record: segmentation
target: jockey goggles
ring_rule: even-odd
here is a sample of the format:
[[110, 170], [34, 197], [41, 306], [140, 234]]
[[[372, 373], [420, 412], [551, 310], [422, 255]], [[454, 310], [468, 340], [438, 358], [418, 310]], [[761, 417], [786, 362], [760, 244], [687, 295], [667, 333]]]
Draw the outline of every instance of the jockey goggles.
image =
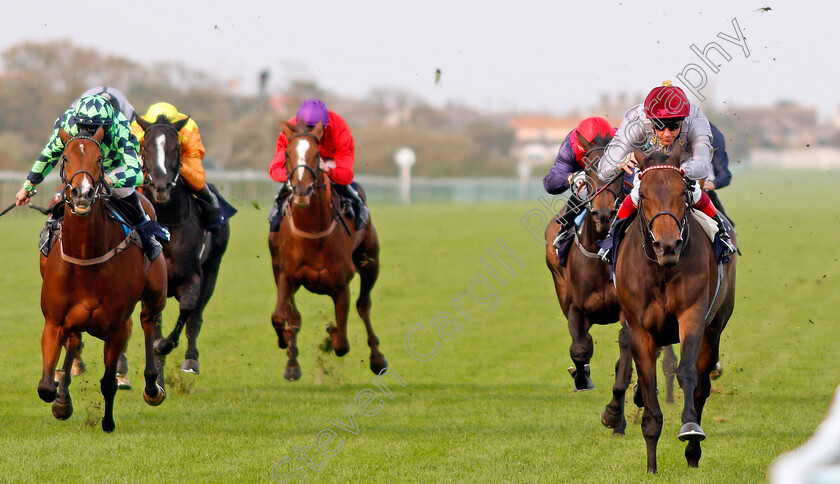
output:
[[654, 129], [659, 130], [663, 130], [667, 129], [671, 131], [675, 131], [680, 129], [683, 118], [667, 119], [662, 119], [652, 118], [651, 121], [653, 123]]

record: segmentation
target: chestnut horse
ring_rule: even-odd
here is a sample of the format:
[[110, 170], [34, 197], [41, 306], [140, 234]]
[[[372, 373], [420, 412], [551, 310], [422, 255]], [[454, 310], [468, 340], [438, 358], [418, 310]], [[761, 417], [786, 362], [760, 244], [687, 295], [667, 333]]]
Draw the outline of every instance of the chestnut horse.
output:
[[[580, 228], [574, 233], [574, 243], [570, 250], [565, 268], [560, 265], [557, 253], [552, 242], [560, 226], [556, 218], [550, 221], [545, 231], [546, 247], [546, 263], [552, 275], [559, 303], [567, 320], [572, 341], [570, 353], [575, 366], [568, 369], [575, 381], [575, 391], [592, 390], [594, 386], [590, 374], [589, 363], [593, 353], [593, 341], [589, 331], [593, 324], [610, 324], [620, 321], [620, 309], [614, 285], [610, 279], [608, 266], [598, 255], [597, 240], [606, 238], [611, 223], [624, 196], [623, 177], [619, 176], [607, 185], [597, 175], [597, 162], [612, 137], [608, 136], [598, 136], [590, 143], [578, 133], [578, 141], [585, 150], [585, 172], [588, 176], [590, 192], [595, 195], [586, 204], [587, 211]], [[619, 335], [620, 357], [616, 365], [616, 379], [613, 391], [614, 397], [601, 419], [604, 425], [614, 429], [614, 434], [623, 435], [626, 425], [624, 417], [624, 395], [632, 373], [631, 357], [629, 351], [629, 336], [623, 320]]]
[[301, 325], [301, 318], [293, 297], [301, 286], [316, 294], [329, 295], [334, 301], [336, 324], [327, 328], [335, 354], [340, 357], [350, 351], [346, 328], [350, 299], [349, 283], [356, 271], [360, 276], [360, 293], [356, 303], [356, 308], [366, 327], [370, 350], [370, 368], [377, 375], [388, 366], [387, 361], [379, 349], [379, 339], [374, 333], [370, 319], [371, 300], [370, 293], [377, 279], [379, 268], [379, 241], [372, 221], [355, 232], [353, 219], [336, 211], [338, 199], [321, 164], [318, 145], [325, 129], [320, 122], [310, 130], [303, 124], [294, 125], [284, 121], [279, 124], [289, 143], [286, 150], [286, 165], [291, 194], [281, 209], [286, 212], [278, 231], [269, 233], [269, 244], [275, 281], [277, 286], [277, 301], [271, 319], [278, 338], [278, 347], [287, 349], [288, 360], [284, 376], [289, 381], [297, 381], [301, 375], [296, 338]]
[[[142, 301], [141, 322], [145, 337], [146, 364], [144, 398], [149, 405], [159, 405], [165, 398], [165, 392], [156, 382], [158, 375], [153, 348], [154, 340], [160, 337], [159, 318], [165, 304], [167, 283], [165, 261], [161, 256], [149, 263], [140, 247], [132, 243], [132, 233], [126, 235], [123, 224], [116, 220], [105, 206], [103, 196], [108, 190], [103, 171], [101, 141], [105, 131], [100, 127], [92, 137], [80, 135], [73, 137], [61, 129], [60, 136], [65, 147], [60, 163], [61, 178], [67, 203], [59, 242], [47, 257], [41, 257], [42, 290], [41, 308], [46, 321], [42, 337], [43, 371], [38, 387], [39, 396], [46, 402], [53, 402], [52, 411], [55, 417], [62, 420], [69, 418], [73, 411], [69, 390], [71, 378], [70, 368], [80, 342], [80, 333], [84, 331], [104, 341], [105, 373], [99, 384], [106, 404], [101, 428], [108, 433], [114, 430], [113, 404], [117, 386], [116, 375], [118, 359], [124, 350], [131, 331], [130, 317], [138, 301]], [[57, 391], [53, 377], [61, 347], [68, 342], [62, 378]]]
[[[171, 236], [170, 242], [164, 245], [163, 250], [167, 263], [169, 297], [175, 297], [179, 304], [179, 315], [174, 328], [167, 338], [156, 344], [156, 350], [162, 356], [168, 355], [178, 344], [181, 333], [185, 326], [188, 344], [181, 370], [188, 373], [199, 374], [197, 339], [203, 320], [203, 311], [212, 296], [218, 276], [222, 257], [226, 250], [230, 236], [230, 225], [227, 218], [222, 225], [212, 231], [205, 231], [199, 224], [199, 209], [180, 176], [181, 164], [181, 147], [178, 134], [189, 118], [171, 124], [165, 116], [159, 116], [153, 124], [138, 116], [137, 121], [145, 133], [141, 147], [146, 177], [144, 188], [155, 208], [159, 223], [169, 229]], [[208, 187], [215, 192], [215, 187], [208, 183]]]
[[662, 346], [680, 342], [680, 360], [677, 370], [677, 379], [684, 393], [684, 402], [679, 439], [688, 442], [685, 453], [689, 467], [697, 467], [701, 456], [700, 441], [706, 437], [700, 425], [704, 404], [711, 390], [710, 375], [718, 361], [720, 336], [733, 311], [734, 299], [736, 256], [732, 256], [728, 263], [717, 263], [713, 246], [700, 225], [690, 213], [691, 192], [679, 168], [682, 151], [678, 145], [671, 157], [655, 153], [650, 159], [637, 149], [636, 157], [641, 173], [638, 215], [627, 228], [626, 237], [618, 250], [615, 275], [619, 302], [629, 325], [631, 349], [638, 374], [639, 388], [644, 409], [641, 425], [647, 448], [647, 470], [653, 473], [657, 471], [656, 448], [663, 422], [656, 389], [656, 359]]

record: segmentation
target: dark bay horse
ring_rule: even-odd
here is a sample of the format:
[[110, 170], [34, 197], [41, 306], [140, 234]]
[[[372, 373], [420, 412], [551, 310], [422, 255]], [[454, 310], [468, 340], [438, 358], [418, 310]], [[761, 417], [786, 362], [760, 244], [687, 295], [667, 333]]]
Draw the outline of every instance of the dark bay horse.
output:
[[286, 170], [292, 193], [282, 208], [286, 212], [278, 231], [269, 233], [269, 242], [274, 276], [277, 287], [277, 301], [271, 319], [278, 338], [278, 347], [287, 349], [288, 360], [284, 376], [289, 381], [295, 381], [301, 377], [296, 339], [301, 323], [301, 318], [293, 297], [301, 286], [316, 294], [329, 295], [334, 301], [336, 324], [327, 328], [336, 356], [344, 356], [349, 350], [346, 327], [350, 300], [349, 283], [355, 272], [359, 273], [361, 281], [356, 307], [366, 327], [370, 350], [370, 368], [376, 375], [387, 367], [387, 361], [379, 349], [379, 339], [374, 333], [370, 319], [371, 300], [370, 293], [377, 279], [379, 268], [379, 241], [372, 221], [355, 232], [353, 219], [334, 210], [339, 204], [335, 191], [331, 190], [326, 172], [322, 170], [318, 145], [324, 131], [320, 122], [310, 131], [306, 125], [281, 122], [281, 129], [289, 141], [286, 151]]
[[[126, 235], [123, 225], [112, 217], [101, 196], [107, 191], [102, 162], [101, 142], [104, 132], [101, 126], [92, 137], [80, 135], [72, 137], [61, 129], [60, 135], [65, 147], [61, 160], [61, 175], [67, 206], [59, 241], [47, 257], [41, 257], [42, 290], [41, 307], [46, 321], [42, 337], [43, 371], [38, 387], [39, 396], [46, 402], [52, 402], [52, 412], [57, 419], [69, 418], [73, 410], [69, 390], [71, 365], [80, 343], [80, 332], [86, 332], [104, 341], [105, 372], [100, 385], [105, 401], [105, 413], [102, 423], [103, 431], [110, 432], [114, 430], [113, 403], [117, 388], [116, 373], [118, 360], [125, 347], [131, 331], [130, 317], [138, 301], [142, 302], [141, 322], [144, 333], [146, 358], [144, 398], [149, 405], [159, 405], [165, 398], [165, 392], [156, 382], [158, 374], [153, 351], [154, 341], [160, 337], [159, 318], [165, 304], [167, 283], [165, 261], [161, 256], [150, 262], [146, 259], [141, 248], [132, 243], [132, 233]], [[66, 342], [67, 348], [62, 379], [56, 392], [54, 373], [61, 348]], [[145, 201], [152, 217], [155, 213]]]
[[[228, 220], [212, 231], [206, 231], [201, 227], [197, 203], [192, 197], [180, 176], [181, 164], [181, 150], [178, 134], [190, 118], [170, 123], [165, 116], [160, 116], [152, 123], [138, 117], [137, 122], [144, 131], [141, 149], [146, 177], [144, 189], [155, 207], [159, 223], [169, 229], [171, 238], [163, 250], [166, 259], [168, 272], [168, 297], [175, 297], [180, 305], [180, 312], [174, 328], [169, 335], [155, 347], [161, 356], [169, 354], [178, 344], [181, 333], [185, 325], [188, 343], [181, 371], [199, 374], [198, 350], [196, 342], [203, 320], [203, 311], [212, 295], [216, 284], [222, 258], [230, 239], [230, 226]], [[214, 192], [216, 188], [208, 184]]]
[[680, 342], [680, 360], [677, 370], [677, 379], [684, 393], [684, 402], [679, 439], [688, 442], [685, 453], [689, 467], [697, 467], [701, 454], [700, 441], [706, 437], [700, 425], [704, 404], [711, 390], [710, 375], [718, 360], [720, 335], [733, 311], [734, 299], [736, 255], [725, 264], [717, 262], [713, 247], [700, 225], [690, 213], [691, 192], [679, 168], [682, 151], [678, 145], [671, 157], [655, 153], [650, 159], [637, 150], [636, 159], [642, 171], [638, 214], [627, 229], [627, 235], [617, 253], [616, 278], [619, 302], [629, 325], [631, 348], [637, 371], [643, 406], [642, 431], [647, 447], [647, 471], [656, 473], [656, 446], [664, 423], [656, 392], [656, 359], [662, 346]]
[[[576, 230], [565, 268], [560, 265], [557, 254], [552, 242], [560, 226], [556, 218], [549, 223], [545, 230], [546, 246], [546, 262], [553, 278], [559, 303], [567, 320], [572, 341], [570, 353], [575, 366], [569, 370], [575, 381], [575, 391], [594, 389], [590, 376], [589, 363], [593, 353], [593, 341], [589, 331], [593, 324], [610, 324], [620, 321], [620, 309], [615, 288], [609, 276], [609, 268], [598, 256], [597, 240], [606, 238], [610, 225], [624, 196], [623, 177], [619, 176], [607, 186], [597, 175], [597, 162], [612, 137], [597, 136], [591, 143], [578, 134], [578, 141], [585, 150], [585, 172], [589, 178], [590, 192], [595, 195], [586, 205], [587, 211], [580, 228]], [[629, 335], [623, 323], [619, 336], [619, 346], [625, 348], [616, 366], [616, 379], [614, 387], [614, 397], [608, 409], [614, 408], [611, 414], [602, 418], [602, 422], [617, 434], [623, 434], [626, 426], [623, 415], [624, 393], [629, 383], [632, 369], [629, 351]]]

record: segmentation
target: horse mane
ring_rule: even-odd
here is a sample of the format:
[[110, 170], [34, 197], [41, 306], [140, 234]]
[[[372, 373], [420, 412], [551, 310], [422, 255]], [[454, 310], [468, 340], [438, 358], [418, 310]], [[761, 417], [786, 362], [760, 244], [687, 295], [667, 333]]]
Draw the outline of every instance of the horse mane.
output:
[[172, 124], [166, 116], [165, 114], [159, 114], [153, 124], [161, 124], [170, 125]]

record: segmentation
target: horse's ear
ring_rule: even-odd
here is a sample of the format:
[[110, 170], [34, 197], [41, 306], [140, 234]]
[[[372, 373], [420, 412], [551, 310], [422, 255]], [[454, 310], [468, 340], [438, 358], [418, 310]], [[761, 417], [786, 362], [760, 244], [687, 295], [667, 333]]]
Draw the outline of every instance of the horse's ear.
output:
[[68, 141], [73, 137], [67, 133], [63, 128], [59, 128], [59, 136], [63, 144], [66, 145]]
[[143, 118], [140, 116], [138, 116], [134, 119], [144, 132], [150, 127], [152, 123], [147, 121]]
[[592, 144], [587, 141], [578, 131], [575, 131], [577, 138], [578, 143], [583, 147], [585, 152], [587, 152], [592, 148]]
[[637, 148], [634, 152], [633, 156], [637, 165], [640, 170], [642, 170], [647, 167], [647, 162], [649, 158], [645, 156], [644, 152], [641, 149]]
[[320, 120], [312, 129], [310, 132], [314, 135], [320, 140], [324, 132], [324, 128], [322, 123]]
[[293, 126], [289, 122], [281, 120], [279, 124], [281, 128], [281, 132], [289, 139], [295, 134], [295, 130]]
[[101, 142], [104, 137], [104, 127], [100, 125], [94, 134], [93, 137], [97, 142]]
[[174, 127], [177, 132], [180, 132], [184, 127], [189, 122], [191, 118], [188, 116], [186, 118], [173, 123], [172, 122], [173, 129]]

